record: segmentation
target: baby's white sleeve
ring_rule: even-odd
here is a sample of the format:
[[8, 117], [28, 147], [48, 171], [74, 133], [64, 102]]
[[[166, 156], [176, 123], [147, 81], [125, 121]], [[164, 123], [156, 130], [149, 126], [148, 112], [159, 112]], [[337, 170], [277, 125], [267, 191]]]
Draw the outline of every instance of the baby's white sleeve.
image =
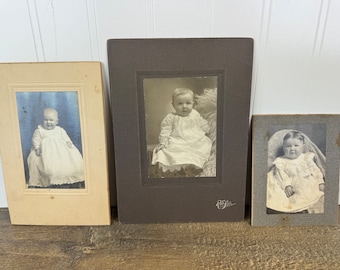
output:
[[173, 115], [169, 114], [162, 120], [161, 125], [161, 130], [159, 136], [159, 143], [161, 144], [165, 144], [165, 146], [168, 142], [172, 131], [172, 127], [174, 118]]
[[39, 129], [36, 129], [33, 134], [32, 139], [32, 144], [34, 149], [37, 149], [41, 147], [41, 140], [42, 142], [40, 131], [39, 133]]
[[324, 182], [324, 176], [322, 172], [314, 160], [315, 155], [313, 154], [315, 153], [310, 153], [311, 158], [310, 159], [308, 164], [309, 166], [310, 171], [314, 178], [318, 179], [319, 184], [323, 184]]
[[62, 128], [60, 128], [61, 130], [61, 137], [63, 141], [68, 142], [72, 142], [66, 131]]
[[274, 176], [280, 186], [284, 191], [285, 189], [285, 187], [291, 185], [292, 183], [292, 179], [286, 174], [282, 168], [282, 163], [280, 162], [280, 158], [278, 158], [273, 162], [274, 166], [273, 168], [274, 172]]

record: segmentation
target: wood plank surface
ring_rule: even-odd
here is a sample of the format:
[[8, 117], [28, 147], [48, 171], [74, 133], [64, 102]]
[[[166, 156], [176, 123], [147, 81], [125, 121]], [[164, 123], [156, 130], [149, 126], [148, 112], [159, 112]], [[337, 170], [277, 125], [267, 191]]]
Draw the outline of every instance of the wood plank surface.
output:
[[232, 223], [142, 224], [120, 224], [115, 217], [111, 226], [86, 227], [76, 226], [19, 226], [10, 224], [8, 210], [3, 208], [0, 212], [0, 269], [132, 269], [319, 269], [340, 269], [340, 226], [253, 227], [250, 226], [249, 217], [242, 222]]

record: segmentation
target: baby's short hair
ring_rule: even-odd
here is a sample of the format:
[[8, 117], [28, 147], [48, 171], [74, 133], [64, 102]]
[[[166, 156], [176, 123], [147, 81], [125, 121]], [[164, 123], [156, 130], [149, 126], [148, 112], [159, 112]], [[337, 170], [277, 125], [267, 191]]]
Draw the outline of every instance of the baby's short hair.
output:
[[58, 111], [52, 108], [49, 107], [44, 109], [44, 114], [47, 113], [53, 113], [56, 117], [58, 120]]
[[191, 94], [194, 100], [194, 94], [192, 90], [188, 88], [177, 88], [173, 91], [172, 96], [172, 101], [174, 101], [176, 97], [182, 95], [187, 94]]
[[297, 131], [292, 130], [294, 131], [289, 131], [283, 138], [283, 142], [291, 138], [298, 139], [302, 141], [304, 144], [305, 140], [304, 136], [301, 132]]

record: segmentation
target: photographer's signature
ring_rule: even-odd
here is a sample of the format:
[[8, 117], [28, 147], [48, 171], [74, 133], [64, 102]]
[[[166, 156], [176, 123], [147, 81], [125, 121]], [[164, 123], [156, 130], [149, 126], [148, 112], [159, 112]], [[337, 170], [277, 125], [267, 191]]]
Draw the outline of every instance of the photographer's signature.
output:
[[222, 210], [229, 207], [236, 205], [236, 203], [231, 202], [233, 201], [225, 200], [217, 200], [217, 201], [216, 205], [217, 209]]

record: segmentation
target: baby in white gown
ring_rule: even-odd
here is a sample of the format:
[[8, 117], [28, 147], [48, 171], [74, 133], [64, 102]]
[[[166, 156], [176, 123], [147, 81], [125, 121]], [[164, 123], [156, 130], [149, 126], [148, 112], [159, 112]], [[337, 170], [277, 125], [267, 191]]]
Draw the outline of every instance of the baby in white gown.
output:
[[44, 117], [43, 124], [38, 126], [33, 135], [32, 140], [33, 147], [28, 157], [29, 179], [28, 187], [60, 187], [65, 188], [75, 186], [76, 183], [78, 187], [84, 187], [83, 159], [81, 154], [78, 149], [74, 146], [71, 140], [64, 129], [58, 126], [58, 112], [51, 108], [46, 108], [44, 111]]
[[194, 93], [189, 88], [176, 88], [172, 95], [172, 102], [175, 112], [166, 115], [161, 124], [161, 131], [159, 137], [159, 143], [153, 151], [152, 165], [158, 165], [162, 172], [170, 172], [169, 177], [173, 171], [174, 175], [191, 177], [200, 175], [203, 166], [208, 159], [211, 152], [212, 141], [206, 135], [209, 131], [209, 125], [207, 121], [201, 117], [199, 113], [193, 108], [194, 102]]
[[323, 208], [322, 201], [324, 194], [324, 175], [314, 160], [315, 154], [311, 152], [304, 153], [304, 137], [299, 131], [290, 131], [283, 137], [283, 149], [284, 155], [275, 159], [273, 163], [274, 167], [269, 171], [267, 181], [267, 207], [278, 212], [293, 213], [306, 211], [309, 213], [323, 213]]

